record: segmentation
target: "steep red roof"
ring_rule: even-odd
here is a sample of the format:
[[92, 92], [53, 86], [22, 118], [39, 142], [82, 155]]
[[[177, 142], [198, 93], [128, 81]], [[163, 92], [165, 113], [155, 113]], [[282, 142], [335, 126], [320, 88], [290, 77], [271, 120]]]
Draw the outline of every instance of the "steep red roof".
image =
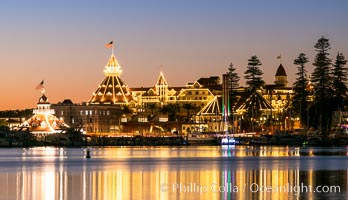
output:
[[287, 76], [287, 75], [284, 68], [282, 64], [280, 64], [276, 72], [276, 75], [274, 76]]

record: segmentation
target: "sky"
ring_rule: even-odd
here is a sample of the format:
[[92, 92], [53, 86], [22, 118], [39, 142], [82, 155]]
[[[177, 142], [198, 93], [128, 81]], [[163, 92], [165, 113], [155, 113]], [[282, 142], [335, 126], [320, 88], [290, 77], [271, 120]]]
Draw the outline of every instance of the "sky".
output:
[[269, 0], [265, 1], [253, 0], [210, 0], [179, 0], [167, 1], [159, 0], [95, 1], [69, 0], [55, 1], [32, 1], [2, 0], [0, 4], [0, 68], [1, 72], [0, 81], [1, 96], [0, 101], [0, 110], [35, 108], [41, 93], [34, 88], [44, 79], [47, 96], [52, 104], [69, 98], [75, 103], [87, 102], [104, 78], [103, 70], [111, 54], [111, 50], [105, 48], [105, 44], [113, 39], [115, 46], [115, 54], [123, 70], [121, 78], [129, 87], [153, 87], [162, 69], [169, 86], [183, 86], [202, 77], [219, 76], [226, 72], [231, 61], [241, 78], [240, 85], [245, 85], [244, 75], [249, 57], [256, 55], [262, 63], [261, 69], [264, 73], [263, 78], [267, 84], [273, 84], [276, 70], [280, 63], [276, 56], [281, 55], [281, 61], [287, 73], [290, 86], [295, 81], [297, 69], [292, 61], [302, 52], [306, 54], [310, 61], [306, 67], [310, 73], [313, 69], [312, 65], [315, 55], [314, 46], [317, 40], [323, 36], [329, 39], [331, 46], [330, 57], [334, 58], [337, 52], [342, 52], [348, 59], [348, 1], [340, 0], [325, 1], [321, 0]]

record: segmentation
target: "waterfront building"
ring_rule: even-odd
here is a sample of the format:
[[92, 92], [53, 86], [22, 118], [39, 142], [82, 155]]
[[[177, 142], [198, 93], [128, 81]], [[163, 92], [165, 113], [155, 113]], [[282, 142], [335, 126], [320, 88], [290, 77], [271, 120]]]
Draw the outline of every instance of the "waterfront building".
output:
[[205, 85], [200, 84], [198, 80], [193, 83], [188, 83], [185, 88], [182, 88], [178, 94], [177, 97], [176, 103], [180, 104], [178, 105], [190, 104], [197, 108], [202, 108], [206, 105], [212, 100], [213, 100], [215, 96], [209, 88]]
[[[255, 105], [261, 112], [261, 116], [252, 120], [255, 122], [247, 122], [249, 127], [248, 129], [254, 131], [263, 131], [272, 133], [275, 129], [290, 130], [295, 125], [299, 126], [299, 119], [292, 116], [290, 111], [288, 110], [293, 93], [292, 88], [287, 86], [287, 75], [284, 66], [280, 63], [276, 71], [274, 84], [267, 84], [255, 93], [251, 93], [246, 87], [240, 87], [235, 89], [235, 96], [232, 100], [229, 96], [230, 92], [227, 86], [228, 79], [227, 75], [224, 75], [223, 84], [223, 99], [222, 104], [223, 122], [229, 121], [227, 122], [233, 127], [224, 128], [224, 130], [229, 129], [233, 129], [233, 132], [238, 132], [243, 131], [246, 127], [241, 124], [244, 119], [244, 116], [252, 102], [250, 101], [258, 99]], [[256, 122], [260, 126], [250, 128], [250, 123], [252, 123]]]
[[136, 102], [134, 101], [130, 90], [126, 84], [122, 81], [120, 77], [122, 74], [122, 69], [115, 56], [112, 54], [105, 68], [104, 72], [105, 76], [106, 76], [102, 82], [98, 87], [91, 98], [88, 102], [88, 104], [97, 105], [109, 105], [126, 106], [130, 105], [131, 107], [135, 107]]
[[[201, 78], [191, 83], [187, 83], [185, 87], [171, 87], [168, 83], [162, 70], [160, 72], [156, 82], [153, 87], [130, 88], [121, 80], [122, 68], [114, 54], [112, 54], [104, 70], [105, 78], [98, 86], [90, 99], [85, 103], [74, 104], [71, 100], [66, 100], [52, 106], [56, 109], [57, 116], [65, 119], [68, 124], [74, 127], [81, 127], [87, 134], [118, 134], [126, 132], [132, 134], [142, 134], [150, 132], [179, 132], [180, 134], [192, 131], [217, 132], [224, 131], [232, 127], [227, 127], [227, 123], [234, 124], [237, 132], [244, 130], [240, 124], [251, 97], [247, 89], [243, 87], [237, 88], [237, 97], [229, 108], [228, 112], [226, 110], [224, 95], [223, 86], [220, 82], [220, 76], [213, 76], [206, 78]], [[273, 120], [273, 123], [278, 122], [280, 128], [285, 129], [291, 122], [285, 122], [286, 108], [293, 93], [292, 88], [287, 87], [287, 77], [284, 66], [280, 63], [275, 76], [275, 84], [265, 85], [262, 89], [257, 92], [261, 100], [260, 104], [262, 112], [261, 118], [256, 120], [261, 124], [266, 124], [266, 120]], [[221, 116], [224, 112], [229, 113], [225, 116]], [[233, 119], [230, 118], [233, 112]]]
[[291, 116], [291, 112], [289, 110], [290, 102], [294, 94], [292, 87], [287, 86], [288, 81], [287, 80], [287, 75], [285, 69], [281, 63], [276, 71], [274, 84], [269, 84], [265, 85], [263, 92], [263, 96], [271, 103], [272, 109], [268, 111], [268, 119], [271, 119], [272, 123], [276, 125], [276, 129], [280, 129], [289, 130], [296, 125], [296, 127], [299, 126], [299, 118], [295, 118], [295, 116]]
[[132, 88], [132, 94], [135, 99], [137, 99], [137, 104], [139, 109], [149, 109], [152, 107], [160, 108], [164, 105], [166, 105], [176, 103], [177, 95], [178, 91], [179, 91], [183, 88], [181, 87], [169, 87], [169, 86], [166, 80], [163, 72], [161, 71], [157, 80], [154, 86], [150, 87]]
[[21, 129], [29, 129], [29, 133], [30, 132], [34, 134], [45, 135], [49, 134], [60, 133], [65, 129], [69, 127], [64, 121], [63, 118], [57, 118], [55, 115], [55, 110], [50, 107], [51, 105], [48, 99], [44, 93], [43, 91], [43, 93], [39, 100], [37, 104], [37, 109], [33, 109], [33, 116], [28, 119], [18, 127]]
[[86, 133], [91, 134], [106, 135], [118, 133], [122, 132], [121, 123], [121, 119], [124, 115], [126, 120], [127, 118], [125, 115], [133, 112], [136, 108], [138, 104], [130, 89], [120, 77], [123, 71], [114, 54], [112, 54], [104, 69], [105, 78], [97, 88], [87, 103], [74, 104], [71, 100], [67, 99], [54, 105], [54, 107], [57, 111], [57, 116], [67, 120], [67, 123], [74, 127], [79, 127]]
[[121, 120], [123, 109], [114, 105], [106, 104], [102, 104], [96, 105], [84, 103], [73, 103], [69, 98], [63, 101], [51, 106], [56, 110], [56, 115], [60, 118], [64, 119], [66, 123], [75, 128], [80, 128], [86, 133], [93, 135], [93, 134], [104, 135], [108, 135], [111, 133], [121, 133]]

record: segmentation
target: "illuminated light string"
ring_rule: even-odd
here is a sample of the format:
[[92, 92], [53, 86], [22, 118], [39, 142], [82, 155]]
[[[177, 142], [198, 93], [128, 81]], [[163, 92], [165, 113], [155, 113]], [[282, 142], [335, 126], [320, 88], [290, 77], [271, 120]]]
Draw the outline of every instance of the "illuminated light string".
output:
[[[39, 101], [37, 105], [37, 109], [33, 109], [33, 116], [20, 125], [20, 127], [29, 127], [31, 132], [34, 133], [41, 133], [46, 134], [57, 133], [61, 131], [61, 126], [68, 127], [70, 127], [68, 125], [64, 123], [62, 119], [59, 120], [54, 114], [55, 113], [53, 109], [50, 109], [50, 104], [47, 97], [43, 94]], [[58, 124], [58, 129], [54, 129], [56, 128]], [[51, 126], [53, 125], [54, 127]]]
[[211, 115], [211, 113], [217, 114], [221, 114], [220, 105], [219, 107], [218, 98], [216, 95], [213, 100], [202, 108], [201, 111], [199, 111], [197, 115]]
[[[123, 102], [119, 102], [128, 104], [129, 102], [126, 96], [129, 96], [130, 93], [128, 88], [122, 81], [119, 77], [122, 73], [122, 69], [113, 53], [112, 54], [106, 66], [105, 67], [104, 73], [106, 77], [102, 83], [103, 84], [99, 85], [97, 91], [93, 93], [93, 95], [90, 101], [88, 102], [93, 103], [108, 103], [108, 101], [110, 101], [115, 104], [116, 104], [119, 98], [116, 96], [123, 96]], [[110, 100], [110, 96], [112, 96], [111, 98]]]

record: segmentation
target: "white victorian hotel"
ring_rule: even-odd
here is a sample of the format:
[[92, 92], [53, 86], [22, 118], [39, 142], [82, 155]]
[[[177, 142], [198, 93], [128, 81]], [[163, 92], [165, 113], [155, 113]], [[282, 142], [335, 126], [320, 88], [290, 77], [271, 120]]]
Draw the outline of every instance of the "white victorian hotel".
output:
[[[52, 106], [57, 117], [64, 120], [70, 127], [81, 127], [87, 134], [110, 135], [118, 135], [122, 134], [133, 135], [139, 134], [144, 135], [155, 135], [172, 133], [185, 134], [192, 131], [209, 132], [215, 132], [226, 131], [232, 124], [236, 127], [235, 131], [243, 131], [243, 127], [239, 122], [242, 118], [249, 97], [245, 88], [240, 87], [237, 94], [238, 98], [237, 102], [233, 102], [234, 107], [232, 111], [230, 104], [223, 98], [224, 94], [228, 94], [224, 86], [224, 81], [221, 84], [219, 76], [214, 76], [207, 78], [201, 78], [195, 82], [189, 83], [182, 87], [170, 87], [166, 80], [163, 72], [161, 71], [157, 80], [153, 87], [129, 88], [125, 82], [120, 78], [122, 74], [122, 69], [113, 52], [104, 69], [105, 79], [100, 83], [90, 99], [85, 103], [73, 103], [69, 98]], [[263, 89], [258, 92], [263, 102], [261, 108], [263, 114], [260, 119], [260, 123], [270, 117], [278, 121], [281, 113], [289, 98], [293, 93], [292, 88], [287, 87], [287, 76], [284, 67], [280, 64], [276, 72], [275, 79], [275, 84], [267, 85]], [[234, 112], [233, 122], [226, 116], [230, 116]], [[279, 122], [284, 129], [285, 121]]]

